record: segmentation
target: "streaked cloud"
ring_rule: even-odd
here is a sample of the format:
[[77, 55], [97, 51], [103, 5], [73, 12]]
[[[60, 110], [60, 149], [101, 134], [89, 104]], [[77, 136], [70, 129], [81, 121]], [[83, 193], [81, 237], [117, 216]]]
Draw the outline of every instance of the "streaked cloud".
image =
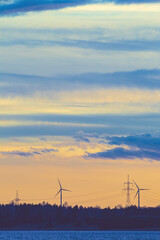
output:
[[160, 51], [160, 45], [159, 40], [154, 41], [150, 41], [142, 40], [144, 41], [134, 40], [123, 40], [109, 42], [101, 41], [101, 42], [81, 40], [64, 39], [64, 40], [59, 41], [55, 40], [22, 40], [2, 41], [1, 39], [0, 44], [1, 46], [20, 45], [24, 45], [28, 47], [42, 47], [40, 46], [54, 47], [58, 46], [69, 47], [87, 49], [101, 50], [106, 51], [138, 51], [143, 52], [143, 51], [147, 52], [156, 51]]
[[36, 148], [38, 149], [34, 148], [30, 148], [30, 149], [25, 151], [23, 150], [24, 151], [20, 150], [6, 151], [0, 151], [0, 154], [5, 155], [12, 156], [16, 155], [14, 156], [18, 155], [16, 156], [28, 157], [32, 156], [41, 155], [47, 153], [51, 153], [58, 152], [58, 150], [57, 149], [49, 148], [40, 149]]
[[[90, 142], [92, 137], [98, 138], [98, 135], [103, 134], [112, 134], [125, 135], [139, 133], [143, 132], [146, 133], [155, 133], [159, 128], [160, 114], [142, 114], [134, 115], [130, 114], [126, 115], [116, 114], [111, 115], [109, 114], [99, 115], [95, 114], [79, 115], [74, 114], [74, 115], [68, 114], [70, 115], [62, 114], [58, 115], [52, 114], [33, 114], [13, 115], [6, 114], [8, 115], [1, 114], [0, 120], [3, 124], [0, 129], [0, 138], [5, 139], [10, 136], [18, 141], [15, 137], [19, 136], [29, 137], [38, 136], [43, 139], [47, 140], [46, 136], [75, 136], [77, 141], [83, 141], [83, 139], [88, 139]], [[8, 126], [3, 123], [8, 122], [8, 120], [12, 122], [17, 122], [20, 124], [15, 126], [9, 123]], [[42, 124], [40, 125], [36, 124], [39, 120]], [[104, 138], [100, 141], [107, 141]], [[46, 122], [51, 122], [51, 124], [46, 124]], [[53, 123], [61, 123], [62, 124], [52, 124]], [[29, 124], [32, 122], [32, 125]], [[84, 132], [85, 134], [81, 133]]]
[[[142, 89], [160, 89], [160, 70], [140, 70], [136, 71], [125, 72], [105, 73], [89, 73], [83, 74], [65, 75], [49, 77], [40, 76], [32, 75], [12, 74], [4, 73], [0, 73], [0, 84], [1, 96], [13, 97], [16, 96], [32, 96], [36, 93], [40, 92], [42, 93], [49, 90], [54, 90], [58, 92], [65, 90], [63, 89], [70, 91], [83, 89], [106, 88], [113, 88], [117, 87], [126, 88], [133, 89], [131, 88]], [[61, 84], [57, 83], [61, 82]]]
[[71, 122], [69, 123], [65, 122], [61, 122], [45, 121], [24, 121], [16, 120], [18, 121], [6, 120], [0, 120], [0, 127], [8, 127], [27, 126], [53, 126], [72, 127], [82, 127], [87, 128], [94, 127], [103, 128], [108, 126], [106, 125], [101, 124], [85, 123], [77, 123]]
[[[58, 91], [60, 92], [52, 91], [47, 91], [35, 94], [34, 96], [20, 97], [15, 97], [1, 98], [0, 101], [1, 110], [1, 114], [7, 114], [12, 112], [15, 114], [34, 114], [74, 114], [95, 114], [93, 113], [101, 114], [105, 114], [130, 113], [134, 114], [139, 113], [160, 113], [160, 90], [137, 89], [119, 88], [97, 89], [93, 88], [93, 89], [88, 90]], [[93, 98], [94, 95], [97, 98]]]

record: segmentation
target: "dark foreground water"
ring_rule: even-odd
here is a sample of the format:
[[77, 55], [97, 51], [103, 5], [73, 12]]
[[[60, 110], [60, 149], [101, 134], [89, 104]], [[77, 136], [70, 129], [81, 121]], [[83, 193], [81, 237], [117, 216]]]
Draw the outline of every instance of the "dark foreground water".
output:
[[97, 232], [89, 231], [85, 232], [77, 231], [48, 231], [3, 231], [1, 232], [0, 233], [0, 240], [93, 240], [143, 240], [160, 240], [160, 232], [155, 232], [151, 231], [143, 232], [131, 231], [123, 232], [119, 231], [113, 232], [112, 231], [106, 232]]

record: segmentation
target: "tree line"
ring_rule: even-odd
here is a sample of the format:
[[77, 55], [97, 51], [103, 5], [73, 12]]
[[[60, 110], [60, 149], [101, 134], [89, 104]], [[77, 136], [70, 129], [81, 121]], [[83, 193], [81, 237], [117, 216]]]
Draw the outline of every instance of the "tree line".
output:
[[86, 230], [90, 229], [95, 230], [135, 229], [156, 229], [160, 228], [160, 207], [152, 208], [141, 208], [139, 209], [135, 206], [124, 208], [120, 207], [116, 207], [112, 209], [108, 208], [102, 209], [99, 207], [67, 206], [61, 206], [46, 204], [21, 204], [19, 205], [9, 204], [7, 205], [0, 205], [0, 229], [12, 229], [16, 228], [25, 229], [51, 229], [55, 230], [59, 229], [78, 230]]

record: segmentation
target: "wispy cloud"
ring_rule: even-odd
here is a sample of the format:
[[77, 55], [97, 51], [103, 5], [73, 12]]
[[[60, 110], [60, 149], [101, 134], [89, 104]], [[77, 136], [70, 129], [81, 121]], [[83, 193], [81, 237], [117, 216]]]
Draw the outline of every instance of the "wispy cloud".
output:
[[87, 136], [83, 136], [83, 132], [77, 132], [79, 133], [75, 135], [74, 138], [77, 142], [82, 142], [80, 141], [85, 142], [89, 143], [90, 141], [88, 137]]
[[22, 40], [21, 39], [17, 40], [11, 39], [13, 40], [0, 40], [0, 46], [24, 45], [28, 47], [38, 47], [47, 46], [53, 47], [57, 46], [70, 47], [86, 49], [90, 49], [108, 51], [139, 51], [143, 52], [143, 51], [147, 52], [152, 51], [160, 51], [160, 44], [159, 40], [155, 40], [151, 41], [147, 40], [122, 40], [109, 42], [101, 41], [97, 41], [77, 40], [72, 39], [54, 40], [24, 40], [26, 39]]
[[21, 150], [5, 151], [1, 151], [0, 154], [4, 155], [13, 156], [15, 155], [24, 157], [28, 157], [33, 156], [40, 155], [48, 153], [58, 152], [58, 150], [53, 148], [41, 148], [43, 149], [39, 148], [41, 149], [36, 148], [38, 149], [34, 148], [30, 148], [29, 150], [21, 151]]
[[[100, 87], [92, 86], [89, 90], [89, 85], [87, 89], [83, 87], [78, 89], [72, 90], [65, 90], [55, 91], [55, 89], [48, 90], [44, 91], [42, 90], [31, 95], [23, 96], [4, 96], [0, 98], [0, 114], [9, 114], [12, 112], [15, 114], [57, 114], [123, 114], [127, 114], [160, 113], [160, 90], [141, 88], [143, 89], [136, 88], [116, 87]], [[45, 122], [42, 124], [49, 125], [58, 125], [58, 123]], [[98, 124], [89, 126], [90, 125], [83, 125], [80, 127], [96, 127]], [[37, 121], [37, 126], [43, 125]], [[68, 124], [64, 124], [60, 122], [59, 125], [70, 125]], [[73, 127], [79, 127], [75, 124], [72, 124]], [[30, 125], [34, 126], [34, 123], [30, 122]], [[13, 122], [12, 125], [18, 124]], [[97, 96], [94, 99], [93, 96]]]
[[1, 152], [2, 155], [6, 155], [11, 156], [16, 155], [26, 157], [35, 156], [33, 155], [37, 155], [40, 153], [36, 152], [32, 152], [18, 151], [10, 151], [6, 152]]
[[[42, 141], [48, 140], [44, 136], [69, 136], [75, 136], [77, 141], [82, 141], [86, 139], [98, 138], [100, 134], [111, 134], [131, 136], [128, 134], [140, 133], [144, 132], [145, 133], [158, 131], [156, 130], [159, 129], [160, 115], [158, 114], [152, 114], [125, 115], [110, 115], [106, 114], [102, 115], [86, 115], [82, 115], [68, 114], [70, 115], [62, 114], [58, 115], [52, 114], [37, 114], [33, 114], [17, 115], [4, 115], [0, 114], [0, 122], [4, 122], [11, 121], [19, 122], [21, 126], [4, 126], [0, 128], [0, 137], [4, 137], [29, 136], [39, 136]], [[103, 138], [98, 139], [101, 141], [112, 141], [119, 136], [111, 138], [111, 137]], [[63, 122], [63, 126], [62, 124], [53, 125], [53, 124], [44, 124], [46, 122]], [[38, 121], [45, 122], [41, 125], [36, 125], [37, 120]], [[30, 125], [30, 122], [35, 122], [35, 125]], [[132, 135], [134, 139], [137, 136]], [[25, 121], [26, 125], [22, 125]], [[118, 140], [122, 142], [122, 139]], [[109, 144], [112, 145], [112, 142]]]

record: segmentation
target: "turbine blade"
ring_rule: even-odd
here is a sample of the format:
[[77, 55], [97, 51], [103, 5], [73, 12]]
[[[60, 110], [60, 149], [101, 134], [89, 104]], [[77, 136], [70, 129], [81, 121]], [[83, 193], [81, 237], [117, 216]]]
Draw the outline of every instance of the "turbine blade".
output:
[[67, 191], [71, 192], [71, 191], [66, 189], [62, 189], [63, 191]]
[[59, 185], [62, 190], [62, 187], [59, 179], [57, 177]]
[[133, 181], [136, 186], [138, 190], [139, 188], [135, 181], [133, 179]]
[[55, 197], [61, 192], [61, 188], [55, 196]]
[[137, 191], [135, 196], [134, 199], [135, 199], [138, 194], [138, 191]]

